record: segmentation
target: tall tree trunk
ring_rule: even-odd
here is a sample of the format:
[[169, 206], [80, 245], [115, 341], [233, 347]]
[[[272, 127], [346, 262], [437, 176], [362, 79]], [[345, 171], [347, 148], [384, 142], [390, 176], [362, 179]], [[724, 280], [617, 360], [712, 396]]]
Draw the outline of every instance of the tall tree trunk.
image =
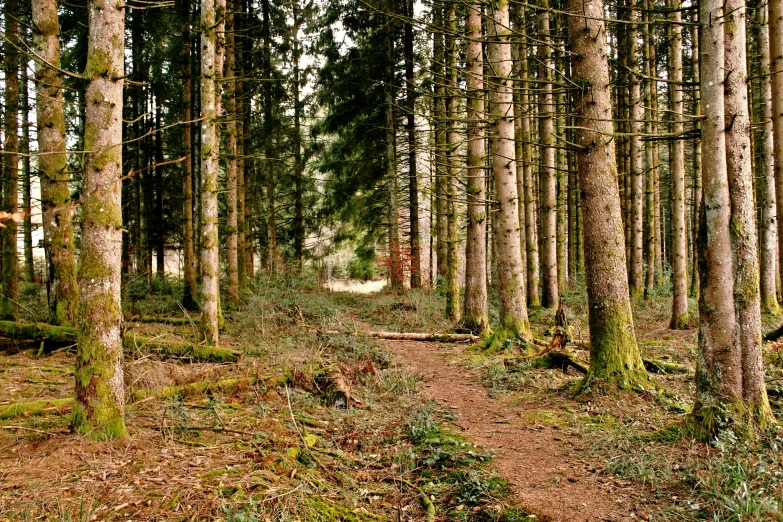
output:
[[484, 89], [484, 60], [482, 44], [482, 3], [477, 1], [467, 7], [466, 29], [468, 42], [467, 47], [466, 64], [467, 126], [467, 184], [466, 191], [468, 206], [467, 235], [465, 261], [464, 325], [472, 331], [481, 333], [488, 328], [486, 226], [486, 213], [485, 209], [486, 193], [485, 163], [486, 151], [483, 120], [485, 116]]
[[541, 144], [540, 163], [541, 205], [540, 203], [541, 225], [542, 304], [544, 307], [557, 308], [559, 299], [557, 259], [557, 184], [554, 116], [555, 108], [551, 72], [554, 67], [551, 48], [549, 0], [542, 0], [539, 4], [541, 8], [538, 17], [538, 25], [541, 41], [538, 52], [540, 66], [539, 75], [540, 82], [539, 107], [539, 139]]
[[208, 345], [217, 345], [219, 333], [219, 276], [218, 207], [217, 202], [218, 188], [218, 165], [219, 143], [217, 128], [217, 119], [219, 115], [217, 108], [218, 78], [221, 74], [217, 58], [217, 33], [215, 0], [201, 0], [201, 120], [201, 234], [201, 332]]
[[768, 14], [768, 6], [766, 2], [760, 2], [756, 9], [756, 39], [759, 50], [760, 66], [761, 71], [760, 94], [762, 112], [761, 116], [762, 122], [758, 136], [761, 152], [757, 168], [761, 195], [760, 208], [760, 273], [761, 305], [764, 312], [777, 314], [781, 311], [777, 298], [777, 217], [774, 160], [774, 144], [772, 128], [771, 79]]
[[235, 75], [236, 51], [234, 27], [236, 0], [229, 2], [226, 23], [226, 80], [225, 84], [226, 98], [226, 183], [226, 235], [227, 241], [226, 258], [228, 281], [227, 295], [228, 301], [235, 306], [239, 303], [238, 242], [238, 197], [237, 146], [237, 124]]
[[244, 79], [246, 73], [245, 60], [245, 52], [247, 36], [244, 30], [246, 6], [246, 0], [235, 0], [234, 36], [235, 40], [235, 71], [237, 78], [235, 91], [237, 128], [236, 130], [237, 182], [237, 255], [238, 289], [240, 297], [247, 293], [246, 232], [245, 210], [246, 198], [246, 189], [245, 185], [246, 169], [245, 153], [246, 149], [245, 131], [246, 121], [245, 99], [246, 94]]
[[[689, 297], [698, 298], [700, 293], [699, 254], [698, 250], [701, 206], [702, 202], [702, 170], [701, 166], [702, 140], [700, 137], [694, 141], [692, 162], [693, 182], [692, 235], [692, 247], [691, 280], [689, 292]], [[700, 95], [700, 64], [699, 57], [700, 41], [698, 21], [698, 11], [694, 15], [695, 25], [692, 26], [692, 44], [693, 48], [692, 57], [693, 82], [696, 86], [694, 95], [693, 108], [695, 127], [700, 130], [701, 126], [700, 119], [701, 112]]]
[[728, 421], [748, 427], [753, 423], [763, 427], [771, 420], [761, 369], [760, 356], [755, 360], [752, 346], [760, 344], [760, 336], [748, 337], [757, 327], [753, 315], [758, 313], [758, 273], [746, 271], [756, 263], [747, 257], [756, 250], [748, 245], [748, 235], [755, 234], [751, 211], [748, 217], [749, 176], [747, 131], [749, 123], [747, 104], [743, 5], [732, 1], [703, 0], [700, 6], [701, 34], [701, 102], [703, 106], [702, 143], [705, 156], [710, 158], [703, 171], [703, 207], [701, 212], [702, 228], [700, 235], [700, 269], [701, 279], [699, 358], [695, 377], [697, 392], [693, 413], [695, 435], [703, 439], [711, 438]]
[[411, 288], [418, 288], [422, 286], [421, 269], [421, 257], [419, 211], [419, 195], [418, 186], [416, 134], [415, 119], [415, 103], [416, 97], [414, 79], [414, 40], [413, 33], [414, 11], [414, 0], [405, 0], [404, 4], [406, 11], [404, 50], [405, 60], [407, 118], [408, 153], [409, 206], [410, 226], [410, 256], [411, 260], [410, 279]]
[[631, 23], [628, 28], [629, 34], [629, 45], [628, 54], [630, 61], [629, 79], [630, 129], [630, 159], [631, 205], [630, 212], [631, 234], [630, 285], [631, 296], [640, 297], [643, 293], [644, 286], [643, 271], [643, 218], [644, 196], [643, 173], [643, 150], [641, 136], [644, 116], [641, 95], [641, 88], [636, 64], [639, 53], [637, 20], [639, 11], [633, 5], [629, 10]]
[[76, 400], [73, 411], [73, 424], [75, 429], [96, 439], [127, 436], [124, 420], [124, 384], [123, 365], [121, 291], [122, 210], [121, 202], [122, 174], [122, 123], [124, 60], [124, 40], [115, 36], [124, 34], [124, 5], [105, 0], [90, 0], [89, 5], [89, 37], [87, 64], [84, 73], [88, 80], [86, 89], [85, 148], [88, 152], [81, 199], [81, 245], [79, 258], [78, 281], [80, 295], [75, 381]]
[[448, 210], [447, 195], [448, 179], [445, 167], [446, 145], [446, 127], [445, 84], [446, 80], [444, 72], [445, 56], [445, 30], [436, 30], [443, 27], [445, 7], [442, 0], [435, 0], [433, 17], [435, 29], [433, 36], [433, 46], [434, 114], [435, 154], [433, 159], [435, 167], [436, 252], [437, 262], [437, 282], [445, 285], [448, 269], [448, 249], [447, 245], [448, 227], [448, 221], [447, 214]]
[[35, 272], [33, 252], [32, 225], [31, 170], [30, 151], [30, 130], [29, 113], [30, 109], [29, 98], [29, 81], [26, 62], [22, 68], [22, 134], [21, 149], [24, 154], [22, 161], [22, 183], [24, 219], [23, 224], [23, 238], [26, 279], [31, 283], [35, 281]]
[[[70, 195], [68, 183], [66, 145], [66, 132], [64, 116], [62, 76], [55, 70], [36, 61], [36, 105], [38, 128], [39, 168], [40, 172], [42, 219], [50, 301], [49, 322], [56, 325], [75, 326], [78, 304], [78, 289], [76, 281], [76, 269]], [[33, 0], [32, 5], [32, 18], [35, 31], [35, 46], [40, 56], [48, 63], [56, 67], [60, 67], [59, 26], [56, 0]]]
[[526, 250], [526, 256], [527, 306], [532, 307], [540, 307], [539, 288], [539, 255], [536, 220], [535, 193], [533, 173], [531, 118], [531, 106], [529, 96], [529, 65], [527, 53], [525, 10], [524, 6], [519, 6], [519, 24], [518, 28], [520, 43], [518, 51], [520, 87], [519, 92], [519, 105], [525, 113], [518, 115], [520, 122], [522, 155], [521, 162], [523, 177], [524, 192], [518, 195], [524, 199]]
[[388, 0], [384, 0], [386, 53], [385, 74], [386, 151], [386, 185], [388, 201], [387, 218], [388, 247], [390, 259], [387, 276], [391, 288], [398, 291], [403, 289], [404, 283], [404, 269], [401, 256], [398, 211], [398, 196], [396, 130], [394, 74], [395, 54], [392, 24], [395, 19]]
[[446, 35], [446, 76], [447, 82], [445, 100], [447, 124], [447, 148], [446, 152], [447, 172], [447, 189], [446, 193], [448, 225], [447, 252], [448, 259], [446, 285], [446, 314], [452, 322], [458, 322], [460, 318], [459, 284], [458, 263], [458, 248], [457, 181], [458, 149], [461, 140], [458, 131], [458, 82], [457, 59], [458, 50], [456, 38], [457, 27], [456, 12], [456, 3], [450, 0], [447, 11], [448, 31]]
[[635, 337], [627, 276], [620, 201], [616, 178], [616, 158], [612, 136], [610, 84], [605, 23], [601, 17], [588, 14], [605, 12], [602, 0], [568, 0], [568, 10], [572, 13], [568, 23], [569, 49], [572, 53], [573, 83], [583, 88], [574, 91], [575, 123], [579, 178], [584, 216], [584, 243], [590, 331], [590, 369], [583, 384], [588, 387], [595, 380], [628, 388], [635, 380], [646, 379], [646, 374]]
[[[304, 220], [304, 170], [305, 166], [302, 159], [301, 126], [302, 108], [303, 104], [300, 95], [301, 72], [299, 65], [301, 50], [298, 34], [299, 29], [302, 22], [299, 16], [299, 3], [295, 0], [293, 10], [294, 33], [293, 38], [294, 114], [294, 134], [293, 138], [294, 156], [295, 195], [294, 206], [294, 245], [296, 264], [299, 271], [303, 270], [304, 266], [305, 225]], [[412, 88], [408, 84], [408, 89]]]
[[[672, 237], [672, 284], [673, 290], [670, 329], [688, 328], [687, 262], [688, 253], [685, 214], [685, 155], [684, 140], [676, 139], [671, 143], [670, 174], [672, 181], [672, 215], [671, 219]], [[677, 136], [683, 132], [683, 100], [682, 33], [680, 5], [679, 0], [669, 0], [669, 6], [672, 23], [669, 27], [669, 76], [674, 83], [668, 85], [671, 108], [671, 133]]]
[[500, 322], [497, 339], [512, 335], [527, 341], [531, 335], [527, 311], [524, 272], [521, 262], [516, 176], [516, 162], [508, 160], [515, 155], [514, 138], [513, 84], [508, 3], [504, 0], [494, 0], [489, 4], [490, 16], [488, 23], [488, 63], [493, 75], [489, 78], [491, 111], [490, 118], [490, 135], [495, 198], [496, 202], [493, 223], [494, 248], [497, 258]]
[[192, 70], [190, 49], [191, 45], [191, 23], [190, 0], [181, 0], [181, 13], [183, 25], [182, 32], [182, 44], [181, 55], [183, 71], [183, 86], [182, 97], [184, 122], [182, 137], [184, 157], [183, 166], [184, 171], [183, 182], [183, 189], [184, 199], [183, 203], [184, 237], [183, 247], [184, 285], [182, 304], [186, 310], [194, 310], [198, 309], [197, 298], [197, 290], [195, 272], [195, 263], [193, 213], [192, 141], [192, 106], [191, 102]]
[[750, 422], [763, 428], [770, 423], [772, 415], [766, 392], [762, 354], [762, 343], [758, 255], [757, 248], [758, 243], [752, 166], [751, 162], [750, 121], [748, 97], [747, 67], [746, 12], [744, 0], [726, 0], [724, 7], [726, 15], [724, 22], [725, 62], [724, 104], [725, 108], [727, 170], [731, 202], [731, 242], [734, 264], [734, 303], [737, 325], [735, 335], [735, 349], [741, 353], [742, 369], [742, 399], [749, 412]]
[[783, 25], [783, 0], [769, 0], [768, 8], [769, 41], [770, 63], [770, 71], [778, 74], [771, 74], [770, 82], [771, 86], [771, 107], [772, 117], [775, 183], [776, 194], [782, 194], [776, 200], [777, 215], [782, 218], [777, 220], [778, 257], [778, 270], [783, 282], [783, 74], [778, 72], [783, 70]]
[[267, 256], [266, 263], [270, 274], [275, 274], [277, 262], [276, 204], [275, 151], [272, 134], [274, 129], [273, 122], [272, 78], [271, 35], [270, 7], [269, 0], [262, 0], [262, 9], [263, 25], [262, 29], [263, 47], [264, 88], [264, 141], [266, 193]]
[[[19, 103], [19, 53], [16, 47], [20, 45], [18, 24], [19, 12], [18, 0], [5, 0], [5, 43], [4, 47], [5, 97], [5, 134], [5, 156], [3, 196], [3, 210], [11, 214], [17, 213], [19, 161], [18, 151]], [[18, 271], [17, 248], [17, 222], [15, 218], [6, 220], [2, 229], [2, 298], [0, 302], [0, 318], [14, 320], [18, 317]]]
[[[650, 298], [655, 288], [656, 276], [656, 241], [658, 225], [656, 219], [656, 178], [658, 170], [658, 162], [656, 142], [648, 140], [645, 144], [646, 179], [645, 186], [645, 263], [646, 267], [645, 280], [645, 297]], [[644, 27], [644, 68], [646, 76], [646, 103], [645, 132], [649, 137], [658, 133], [654, 122], [657, 117], [658, 93], [658, 82], [654, 79], [657, 75], [656, 54], [656, 35], [655, 28], [651, 25], [653, 4], [652, 0], [645, 0]]]

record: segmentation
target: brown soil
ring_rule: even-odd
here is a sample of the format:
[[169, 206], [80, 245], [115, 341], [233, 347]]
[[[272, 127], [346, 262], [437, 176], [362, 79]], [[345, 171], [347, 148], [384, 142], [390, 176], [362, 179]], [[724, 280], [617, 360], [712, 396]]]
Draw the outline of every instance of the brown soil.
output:
[[621, 483], [601, 473], [603, 462], [587, 462], [577, 448], [581, 444], [580, 435], [558, 425], [542, 425], [535, 421], [536, 412], [548, 412], [563, 406], [563, 397], [553, 397], [548, 404], [538, 398], [513, 402], [503, 398], [492, 398], [481, 384], [479, 372], [449, 362], [450, 358], [458, 355], [464, 350], [461, 346], [422, 342], [384, 341], [406, 367], [424, 378], [425, 394], [449, 407], [455, 415], [454, 424], [476, 443], [495, 453], [494, 466], [509, 483], [515, 498], [506, 500], [536, 514], [538, 519], [564, 522], [648, 520], [650, 516], [637, 504], [642, 501], [643, 493], [629, 483]]

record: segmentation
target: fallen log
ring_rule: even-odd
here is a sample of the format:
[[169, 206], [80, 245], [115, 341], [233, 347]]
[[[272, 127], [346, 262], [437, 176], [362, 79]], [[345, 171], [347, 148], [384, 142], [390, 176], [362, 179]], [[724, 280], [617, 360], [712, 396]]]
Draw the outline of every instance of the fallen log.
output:
[[0, 419], [5, 420], [20, 417], [25, 417], [41, 415], [52, 413], [61, 414], [66, 414], [72, 411], [74, 398], [66, 398], [64, 399], [47, 399], [32, 401], [11, 403], [13, 404], [0, 405]]
[[5, 337], [12, 340], [46, 342], [58, 345], [69, 345], [76, 342], [76, 330], [73, 328], [51, 325], [43, 323], [28, 323], [9, 321], [0, 321], [0, 337]]
[[200, 317], [170, 317], [148, 316], [140, 316], [128, 319], [129, 322], [146, 323], [153, 323], [170, 325], [175, 326], [187, 326], [193, 324], [198, 325], [200, 321]]
[[162, 399], [167, 399], [175, 397], [185, 397], [219, 391], [220, 392], [228, 392], [251, 386], [257, 383], [262, 382], [269, 386], [281, 386], [288, 383], [290, 377], [282, 374], [264, 378], [260, 377], [233, 378], [214, 381], [208, 380], [195, 382], [183, 385], [178, 385], [170, 386], [158, 389], [152, 389], [134, 390], [131, 394], [131, 398], [134, 403], [150, 397]]
[[[146, 353], [154, 353], [162, 357], [204, 362], [222, 363], [235, 362], [239, 359], [241, 352], [226, 348], [202, 346], [183, 339], [167, 337], [154, 337], [138, 336], [132, 333], [125, 333], [123, 340], [123, 347], [128, 350], [140, 350]], [[8, 321], [0, 321], [0, 337], [5, 337], [17, 341], [22, 341], [32, 343], [44, 343], [45, 348], [49, 349], [72, 345], [77, 342], [77, 332], [75, 328], [50, 325], [42, 323], [27, 323]]]
[[[400, 332], [375, 331], [362, 332], [371, 337], [388, 340], [414, 341], [435, 342], [478, 342], [481, 338], [473, 334], [439, 333]], [[322, 333], [331, 335], [348, 334], [355, 335], [361, 332], [346, 332], [334, 330], [327, 330]]]
[[173, 338], [147, 337], [126, 334], [123, 339], [123, 345], [126, 350], [139, 350], [145, 353], [154, 353], [164, 358], [189, 359], [199, 362], [222, 363], [232, 363], [237, 361], [241, 355], [241, 352], [226, 348], [204, 346], [188, 342], [184, 340]]
[[329, 405], [347, 408], [351, 400], [351, 394], [350, 387], [344, 375], [336, 369], [328, 373], [319, 379], [320, 383], [320, 387], [324, 390], [324, 398]]
[[648, 372], [660, 374], [686, 374], [691, 373], [691, 368], [687, 366], [674, 363], [658, 359], [643, 359], [643, 362]]
[[769, 342], [776, 341], [782, 337], [783, 337], [783, 324], [780, 327], [772, 331], [767, 333], [763, 335], [763, 340]]

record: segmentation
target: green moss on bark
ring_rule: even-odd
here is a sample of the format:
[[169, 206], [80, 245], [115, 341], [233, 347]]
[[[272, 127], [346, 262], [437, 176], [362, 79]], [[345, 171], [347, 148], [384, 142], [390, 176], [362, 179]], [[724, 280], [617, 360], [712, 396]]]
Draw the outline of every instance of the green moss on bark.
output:
[[621, 304], [598, 311], [591, 309], [590, 316], [591, 347], [590, 354], [590, 368], [581, 385], [582, 390], [586, 390], [598, 383], [622, 389], [629, 389], [635, 384], [648, 382], [649, 378], [639, 351], [634, 332], [632, 316], [629, 310]]

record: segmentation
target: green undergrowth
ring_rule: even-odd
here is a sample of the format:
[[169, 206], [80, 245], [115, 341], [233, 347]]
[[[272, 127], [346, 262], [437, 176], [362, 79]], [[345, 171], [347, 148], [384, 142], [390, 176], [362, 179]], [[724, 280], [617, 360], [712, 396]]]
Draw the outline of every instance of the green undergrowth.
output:
[[[68, 430], [68, 417], [42, 403], [37, 414], [3, 419], [0, 434], [0, 469], [14, 480], [14, 489], [0, 495], [0, 512], [12, 520], [44, 519], [83, 520], [85, 515], [110, 520], [144, 519], [181, 520], [184, 513], [198, 514], [199, 519], [231, 521], [363, 521], [412, 520], [506, 521], [527, 520], [527, 513], [508, 504], [508, 485], [491, 470], [491, 456], [456, 433], [450, 413], [427, 401], [420, 393], [419, 380], [396, 361], [380, 341], [351, 332], [350, 310], [365, 302], [351, 295], [326, 293], [305, 280], [280, 278], [272, 281], [259, 280], [242, 307], [229, 313], [220, 346], [241, 350], [244, 356], [232, 364], [198, 363], [142, 358], [126, 362], [128, 440], [112, 442], [110, 450], [83, 442]], [[12, 390], [19, 382], [20, 395], [35, 397], [51, 374], [62, 375], [56, 393], [63, 398], [72, 392], [72, 353], [61, 352], [43, 359], [20, 353], [9, 358], [3, 384]], [[141, 323], [133, 329], [148, 337], [171, 331], [186, 336], [193, 325]], [[329, 380], [337, 376], [350, 388], [348, 404], [328, 400]], [[156, 307], [140, 296], [134, 308], [139, 315], [173, 314], [166, 306]], [[441, 299], [421, 292], [416, 310], [425, 310]], [[27, 378], [37, 365], [48, 369], [34, 372], [34, 383]], [[50, 467], [55, 462], [59, 472], [52, 480]], [[400, 297], [389, 295], [385, 305]]]
[[445, 315], [445, 296], [437, 291], [425, 289], [413, 289], [400, 294], [389, 291], [381, 292], [369, 299], [361, 299], [358, 309], [358, 316], [378, 328], [392, 331], [425, 332], [443, 331], [448, 328], [449, 322]]

